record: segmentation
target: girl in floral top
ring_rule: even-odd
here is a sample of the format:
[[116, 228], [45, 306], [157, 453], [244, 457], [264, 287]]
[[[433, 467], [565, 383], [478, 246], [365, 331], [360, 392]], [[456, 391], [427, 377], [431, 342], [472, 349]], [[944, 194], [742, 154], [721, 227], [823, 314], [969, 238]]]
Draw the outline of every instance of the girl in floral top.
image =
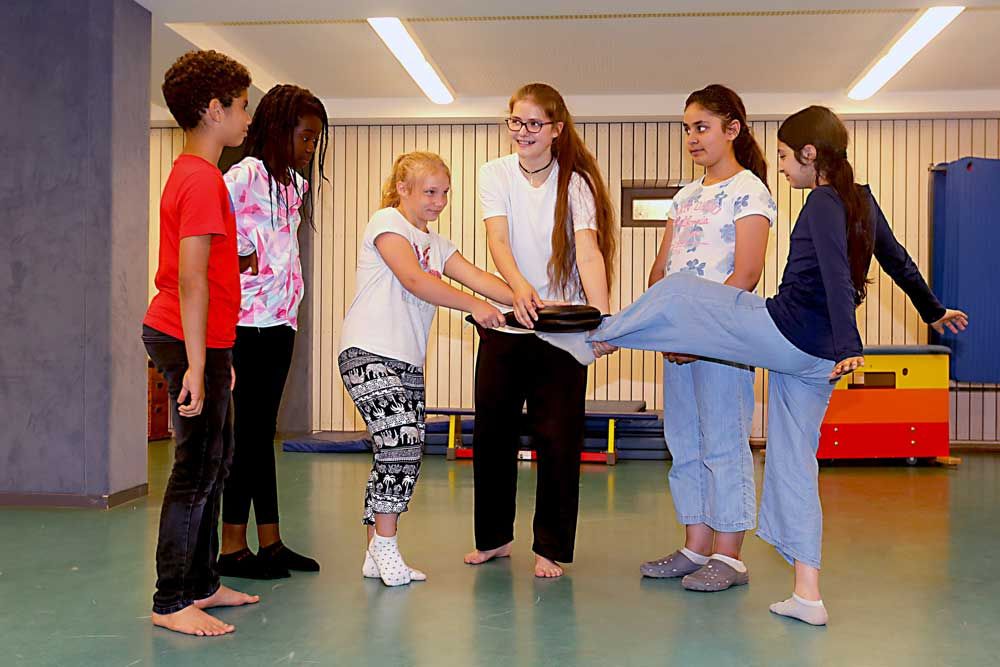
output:
[[[754, 370], [747, 366], [666, 353], [664, 369], [664, 433], [673, 461], [668, 477], [678, 519], [686, 528], [685, 546], [664, 557], [643, 564], [640, 571], [648, 577], [682, 577], [685, 589], [714, 592], [750, 580], [740, 556], [744, 533], [755, 525], [755, 489], [749, 436], [754, 408]], [[675, 195], [660, 250], [649, 275], [649, 285], [672, 273], [687, 273], [750, 291], [755, 288], [763, 268], [770, 227], [777, 209], [766, 185], [766, 161], [748, 126], [745, 108], [737, 93], [721, 85], [711, 85], [688, 96], [683, 119], [687, 149], [695, 163], [705, 168], [705, 175]]]
[[[288, 577], [290, 570], [319, 571], [318, 563], [285, 547], [280, 537], [274, 450], [277, 415], [292, 356], [299, 307], [304, 291], [297, 234], [303, 217], [311, 222], [312, 207], [309, 183], [301, 174], [312, 174], [318, 156], [318, 174], [322, 174], [327, 138], [327, 113], [320, 100], [306, 89], [290, 85], [277, 85], [261, 99], [248, 133], [243, 158], [224, 175], [236, 216], [241, 275], [242, 299], [233, 360], [238, 380], [234, 393], [236, 446], [231, 470], [224, 489], [222, 546], [218, 563], [221, 575], [258, 579]], [[260, 549], [256, 555], [249, 550], [246, 536], [251, 504], [254, 508]]]

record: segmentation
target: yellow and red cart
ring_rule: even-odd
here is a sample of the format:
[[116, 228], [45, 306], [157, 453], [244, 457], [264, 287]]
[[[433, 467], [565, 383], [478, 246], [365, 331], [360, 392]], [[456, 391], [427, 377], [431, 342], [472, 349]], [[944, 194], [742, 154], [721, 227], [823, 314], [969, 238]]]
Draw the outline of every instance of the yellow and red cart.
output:
[[865, 367], [838, 380], [823, 423], [817, 458], [822, 459], [867, 459], [874, 458], [933, 459], [954, 465], [959, 460], [950, 458], [949, 435], [950, 400], [949, 395], [949, 348], [935, 345], [915, 345], [911, 346], [873, 346], [865, 348]]

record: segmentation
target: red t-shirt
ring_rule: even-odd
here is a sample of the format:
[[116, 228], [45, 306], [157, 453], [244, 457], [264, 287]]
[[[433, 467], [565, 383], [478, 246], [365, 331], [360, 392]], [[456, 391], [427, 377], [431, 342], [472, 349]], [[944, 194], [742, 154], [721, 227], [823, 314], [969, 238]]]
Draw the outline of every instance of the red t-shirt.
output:
[[175, 161], [161, 196], [159, 261], [155, 282], [158, 291], [149, 306], [143, 324], [180, 340], [184, 339], [181, 316], [178, 283], [180, 239], [193, 236], [212, 235], [207, 274], [209, 291], [206, 343], [207, 348], [232, 348], [241, 300], [235, 217], [229, 195], [220, 171], [216, 166], [197, 156], [182, 153]]

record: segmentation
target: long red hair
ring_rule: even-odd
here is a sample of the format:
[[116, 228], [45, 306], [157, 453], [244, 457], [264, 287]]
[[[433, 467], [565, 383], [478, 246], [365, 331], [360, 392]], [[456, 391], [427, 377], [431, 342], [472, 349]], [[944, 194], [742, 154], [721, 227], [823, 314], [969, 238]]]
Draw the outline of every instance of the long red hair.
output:
[[576, 248], [569, 201], [569, 186], [572, 175], [576, 173], [581, 176], [593, 195], [597, 228], [597, 242], [602, 255], [607, 282], [610, 288], [613, 277], [613, 264], [616, 247], [613, 206], [595, 158], [590, 152], [576, 130], [570, 113], [561, 94], [551, 86], [543, 83], [532, 83], [523, 86], [512, 95], [509, 102], [510, 113], [517, 101], [528, 100], [540, 106], [550, 121], [563, 124], [563, 129], [553, 143], [552, 150], [559, 166], [555, 220], [552, 236], [552, 252], [548, 266], [549, 282], [567, 295], [583, 293], [576, 270]]

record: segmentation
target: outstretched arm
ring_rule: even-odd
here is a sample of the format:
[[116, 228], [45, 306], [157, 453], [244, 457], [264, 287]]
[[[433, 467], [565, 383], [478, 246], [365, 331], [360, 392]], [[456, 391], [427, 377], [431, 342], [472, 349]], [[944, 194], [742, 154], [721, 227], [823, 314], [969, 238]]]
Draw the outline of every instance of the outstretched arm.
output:
[[423, 271], [407, 239], [400, 235], [392, 232], [386, 232], [379, 235], [374, 242], [381, 257], [406, 290], [419, 298], [432, 304], [471, 313], [478, 323], [487, 328], [501, 326], [506, 323], [500, 311], [483, 300], [478, 299], [455, 288], [438, 278]]
[[482, 270], [467, 260], [458, 252], [454, 252], [444, 265], [444, 272], [446, 276], [495, 301], [511, 306], [513, 302], [513, 292], [508, 284], [495, 275]]
[[956, 334], [965, 330], [968, 324], [968, 317], [963, 311], [945, 308], [933, 293], [905, 248], [898, 241], [876, 201], [875, 206], [875, 241], [874, 254], [880, 265], [897, 285], [906, 293], [923, 320], [927, 323], [939, 334], [944, 333], [946, 328]]
[[537, 317], [537, 309], [545, 305], [540, 296], [519, 270], [509, 242], [509, 224], [506, 216], [496, 216], [485, 219], [489, 251], [497, 268], [513, 291], [513, 306], [516, 319], [525, 327], [532, 328]]

